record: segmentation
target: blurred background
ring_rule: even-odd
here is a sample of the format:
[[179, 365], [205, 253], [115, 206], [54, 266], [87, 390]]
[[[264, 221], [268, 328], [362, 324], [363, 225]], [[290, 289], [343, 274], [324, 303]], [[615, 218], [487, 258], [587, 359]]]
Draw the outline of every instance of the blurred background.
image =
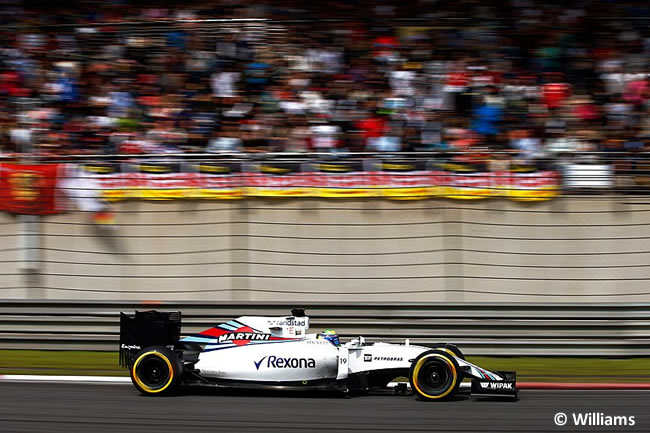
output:
[[115, 369], [119, 311], [151, 308], [183, 310], [185, 332], [197, 331], [221, 320], [246, 314], [285, 315], [290, 307], [305, 306], [314, 326], [334, 327], [341, 335], [396, 341], [406, 337], [417, 343], [455, 342], [471, 357], [516, 356], [509, 367], [524, 372], [524, 377], [558, 380], [569, 373], [584, 380], [647, 381], [650, 340], [649, 190], [650, 170], [650, 6], [642, 1], [474, 1], [466, 0], [273, 2], [213, 1], [3, 1], [0, 8], [0, 325], [0, 373], [29, 371], [124, 374]]

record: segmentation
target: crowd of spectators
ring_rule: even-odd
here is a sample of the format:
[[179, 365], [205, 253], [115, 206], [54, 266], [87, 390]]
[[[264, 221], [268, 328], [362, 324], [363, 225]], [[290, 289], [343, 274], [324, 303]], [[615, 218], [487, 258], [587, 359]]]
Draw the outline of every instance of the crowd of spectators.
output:
[[519, 0], [493, 1], [457, 0], [300, 2], [289, 0], [253, 4], [238, 0], [179, 2], [113, 0], [58, 3], [4, 1], [0, 14], [4, 30], [0, 34], [0, 154], [30, 152], [42, 155], [270, 152], [314, 153], [467, 151], [469, 157], [503, 152], [525, 161], [595, 152], [628, 154], [650, 149], [650, 6], [647, 2], [578, 0], [572, 2]]

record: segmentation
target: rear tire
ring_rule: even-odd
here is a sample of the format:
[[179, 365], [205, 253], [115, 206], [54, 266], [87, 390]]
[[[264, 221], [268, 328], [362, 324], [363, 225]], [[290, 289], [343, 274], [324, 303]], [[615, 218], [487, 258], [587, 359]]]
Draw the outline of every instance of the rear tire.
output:
[[165, 346], [151, 346], [144, 349], [137, 353], [131, 366], [130, 370], [130, 374], [133, 385], [144, 395], [170, 395], [178, 392], [182, 384], [183, 365], [177, 354]]
[[419, 355], [412, 363], [409, 373], [409, 379], [412, 390], [422, 399], [428, 401], [441, 400], [453, 396], [458, 389], [462, 380], [462, 376], [457, 361], [448, 352], [440, 350], [430, 350]]

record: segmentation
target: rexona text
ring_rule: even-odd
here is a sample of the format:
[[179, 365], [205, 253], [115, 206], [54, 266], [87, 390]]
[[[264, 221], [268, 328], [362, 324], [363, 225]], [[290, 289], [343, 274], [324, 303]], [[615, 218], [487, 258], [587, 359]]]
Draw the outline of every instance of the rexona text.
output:
[[316, 366], [315, 359], [311, 358], [303, 358], [281, 357], [272, 356], [266, 356], [258, 361], [254, 361], [254, 365], [258, 371], [262, 366], [266, 366], [266, 368], [315, 368]]

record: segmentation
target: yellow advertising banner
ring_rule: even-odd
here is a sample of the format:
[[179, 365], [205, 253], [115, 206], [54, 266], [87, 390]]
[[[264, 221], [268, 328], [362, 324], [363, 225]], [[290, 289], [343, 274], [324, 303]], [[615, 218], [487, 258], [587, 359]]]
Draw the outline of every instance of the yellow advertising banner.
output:
[[368, 164], [361, 160], [356, 161], [300, 162], [274, 161], [259, 163], [201, 161], [197, 163], [174, 162], [154, 163], [102, 163], [81, 165], [85, 177], [90, 177], [100, 185], [103, 200], [114, 201], [129, 199], [144, 200], [177, 200], [181, 199], [228, 200], [250, 197], [271, 198], [298, 198], [309, 197], [332, 198], [369, 198], [378, 197], [394, 200], [417, 200], [435, 198], [445, 198], [459, 200], [471, 200], [500, 197], [518, 201], [534, 201], [549, 200], [560, 195], [560, 174], [555, 171], [540, 171], [533, 167], [515, 167], [509, 171], [490, 172], [481, 166], [473, 166], [467, 163], [435, 164], [430, 161], [390, 160]]

